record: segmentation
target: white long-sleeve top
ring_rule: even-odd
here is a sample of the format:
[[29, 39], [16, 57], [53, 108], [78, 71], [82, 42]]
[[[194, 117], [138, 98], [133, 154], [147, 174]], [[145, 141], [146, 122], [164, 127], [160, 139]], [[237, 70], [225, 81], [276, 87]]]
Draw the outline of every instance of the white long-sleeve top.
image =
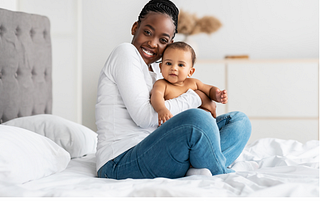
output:
[[[96, 157], [97, 159], [96, 169], [99, 170], [104, 164], [132, 147], [136, 145], [157, 128], [158, 120], [158, 115], [153, 108], [150, 102], [150, 93], [154, 83], [157, 79], [162, 77], [160, 73], [157, 65], [153, 66], [154, 72], [149, 71], [148, 67], [139, 53], [135, 46], [129, 43], [123, 43], [114, 49], [107, 60], [100, 74], [98, 86], [96, 109], [96, 121], [98, 137], [98, 141]], [[174, 115], [191, 108], [198, 108], [201, 104], [201, 98], [192, 90], [189, 91], [174, 99], [165, 101], [165, 105], [171, 112]]]

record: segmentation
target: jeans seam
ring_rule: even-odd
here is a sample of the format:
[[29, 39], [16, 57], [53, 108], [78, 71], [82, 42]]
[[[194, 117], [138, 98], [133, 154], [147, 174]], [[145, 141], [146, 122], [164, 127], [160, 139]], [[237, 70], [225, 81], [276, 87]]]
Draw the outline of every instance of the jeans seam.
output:
[[[206, 141], [209, 146], [211, 149], [211, 151], [216, 162], [220, 164], [219, 165], [220, 171], [222, 168], [223, 173], [225, 173], [225, 169], [222, 167], [221, 167], [222, 165], [219, 160], [219, 157], [218, 159], [214, 151], [212, 144], [210, 144], [208, 139], [209, 139], [206, 134], [207, 133], [204, 133], [201, 131], [203, 133], [207, 140]], [[222, 154], [222, 151], [221, 152]]]
[[[245, 117], [239, 117], [238, 122], [243, 122], [244, 118]], [[228, 150], [224, 150], [224, 153], [227, 154], [229, 153], [227, 152], [229, 152], [231, 148], [226, 149]], [[238, 143], [238, 145], [239, 145], [239, 144]]]
[[232, 116], [228, 115], [227, 115], [223, 117], [218, 121], [216, 119], [216, 123], [218, 123]]
[[208, 135], [207, 137], [207, 134], [197, 127], [192, 127], [195, 128], [205, 136], [207, 144], [211, 149], [211, 151], [216, 162], [219, 163], [219, 166], [220, 170], [222, 169], [223, 173], [225, 173], [225, 171], [223, 167], [221, 167], [220, 166], [222, 166], [222, 165], [216, 155], [213, 148], [212, 144], [208, 143], [210, 142]]

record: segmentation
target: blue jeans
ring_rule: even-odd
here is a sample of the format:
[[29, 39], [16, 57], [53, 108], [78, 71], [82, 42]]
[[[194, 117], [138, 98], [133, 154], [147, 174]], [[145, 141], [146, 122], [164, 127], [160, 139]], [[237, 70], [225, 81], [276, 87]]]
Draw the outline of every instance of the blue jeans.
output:
[[251, 124], [247, 116], [240, 112], [233, 112], [213, 118], [210, 113], [200, 109], [190, 109], [179, 114], [173, 117], [158, 128], [138, 144], [134, 147], [121, 154], [114, 159], [109, 161], [98, 170], [98, 177], [118, 179], [135, 178], [135, 179], [163, 177], [168, 178], [177, 178], [185, 176], [191, 164], [195, 168], [206, 168], [210, 170], [213, 175], [228, 173], [234, 171], [226, 168], [237, 159], [244, 148], [251, 134]]

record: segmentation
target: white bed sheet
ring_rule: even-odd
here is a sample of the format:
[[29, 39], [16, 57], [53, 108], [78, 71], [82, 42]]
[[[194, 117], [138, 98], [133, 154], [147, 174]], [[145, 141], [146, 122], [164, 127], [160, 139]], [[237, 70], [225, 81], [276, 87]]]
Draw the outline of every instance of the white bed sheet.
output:
[[310, 141], [303, 143], [291, 140], [269, 139], [261, 139], [252, 144], [247, 145], [240, 157], [235, 162], [232, 166], [236, 173], [225, 174], [210, 177], [197, 175], [176, 179], [157, 178], [155, 179], [134, 179], [118, 180], [97, 178], [95, 171], [95, 155], [91, 154], [84, 157], [71, 160], [66, 170], [60, 173], [19, 185], [12, 185], [4, 183], [0, 183], [0, 196], [27, 196], [84, 197], [92, 196], [101, 197], [107, 196], [109, 197], [128, 196], [147, 197], [161, 196], [202, 197], [233, 197], [237, 196], [244, 197], [319, 197], [319, 141]]

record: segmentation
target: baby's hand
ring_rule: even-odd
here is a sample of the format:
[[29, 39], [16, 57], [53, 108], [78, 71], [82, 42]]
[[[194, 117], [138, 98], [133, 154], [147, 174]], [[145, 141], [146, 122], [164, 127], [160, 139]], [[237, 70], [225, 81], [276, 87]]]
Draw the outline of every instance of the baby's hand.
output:
[[223, 104], [226, 104], [228, 101], [228, 95], [226, 90], [222, 90], [221, 92], [221, 90], [217, 88], [216, 90], [216, 94], [217, 102], [219, 102]]
[[173, 116], [169, 110], [165, 108], [165, 109], [162, 110], [158, 112], [158, 125], [160, 126], [172, 117], [173, 117]]

